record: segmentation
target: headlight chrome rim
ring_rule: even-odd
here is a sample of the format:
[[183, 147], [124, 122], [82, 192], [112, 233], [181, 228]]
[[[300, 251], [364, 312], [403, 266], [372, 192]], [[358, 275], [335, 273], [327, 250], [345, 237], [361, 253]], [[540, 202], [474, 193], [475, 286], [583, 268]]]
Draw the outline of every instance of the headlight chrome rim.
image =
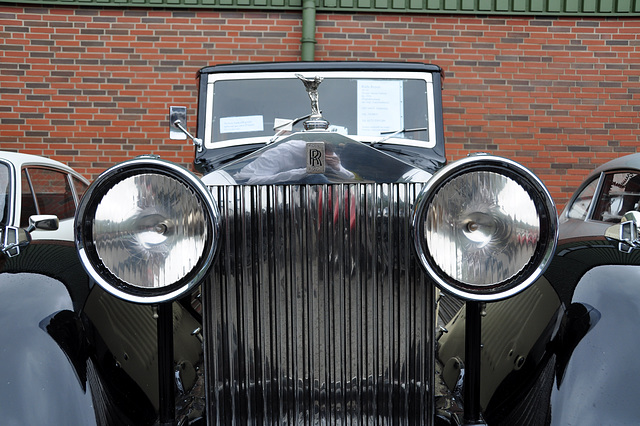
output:
[[[450, 164], [438, 171], [422, 190], [418, 197], [414, 211], [413, 224], [414, 244], [420, 262], [425, 270], [435, 281], [439, 287], [465, 300], [480, 301], [492, 301], [508, 298], [524, 290], [536, 281], [545, 271], [555, 252], [558, 234], [558, 221], [556, 207], [546, 187], [532, 172], [517, 162], [501, 157], [485, 154], [475, 154]], [[495, 173], [515, 182], [524, 189], [531, 199], [539, 217], [540, 233], [534, 253], [521, 270], [507, 279], [489, 284], [470, 284], [451, 276], [438, 265], [429, 249], [425, 234], [425, 229], [428, 211], [439, 192], [449, 183], [465, 175], [479, 172]], [[483, 243], [477, 239], [478, 244]], [[473, 236], [467, 236], [470, 240]]]
[[[220, 217], [217, 206], [208, 189], [199, 178], [182, 167], [154, 156], [142, 156], [114, 166], [100, 175], [87, 190], [78, 207], [75, 220], [75, 239], [76, 247], [83, 265], [89, 274], [100, 286], [113, 295], [130, 302], [148, 304], [156, 304], [174, 300], [187, 294], [202, 281], [212, 264], [218, 247]], [[205, 233], [203, 246], [198, 259], [190, 269], [178, 278], [163, 286], [142, 286], [122, 279], [114, 274], [110, 268], [104, 263], [97, 249], [93, 234], [96, 211], [104, 197], [117, 185], [131, 178], [138, 178], [146, 175], [159, 178], [155, 180], [176, 182], [192, 195], [202, 209]], [[149, 240], [147, 235], [147, 241], [153, 244], [159, 241]]]

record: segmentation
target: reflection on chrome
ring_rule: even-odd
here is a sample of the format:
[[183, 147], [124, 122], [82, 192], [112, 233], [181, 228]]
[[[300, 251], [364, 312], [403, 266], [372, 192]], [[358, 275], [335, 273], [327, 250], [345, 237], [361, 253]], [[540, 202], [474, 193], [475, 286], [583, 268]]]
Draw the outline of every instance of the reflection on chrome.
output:
[[435, 196], [424, 225], [428, 248], [434, 248], [430, 254], [439, 267], [450, 276], [463, 283], [475, 285], [490, 285], [510, 279], [523, 269], [534, 255], [540, 235], [540, 221], [533, 201], [524, 188], [508, 177], [488, 171], [472, 172], [455, 178], [441, 188]]
[[206, 363], [211, 398], [207, 402], [212, 424], [250, 424], [254, 418], [257, 424], [429, 424], [433, 406], [433, 289], [411, 249], [411, 218], [415, 199], [421, 188], [420, 184], [336, 184], [332, 185], [226, 186], [211, 187], [214, 197], [218, 201], [224, 225], [220, 251], [210, 282], [204, 287]]
[[207, 224], [202, 206], [195, 194], [184, 185], [176, 180], [159, 174], [148, 173], [126, 178], [109, 190], [96, 208], [93, 236], [97, 253], [106, 267], [118, 278], [137, 287], [155, 288], [169, 285], [185, 277], [199, 260], [204, 250], [207, 233]]

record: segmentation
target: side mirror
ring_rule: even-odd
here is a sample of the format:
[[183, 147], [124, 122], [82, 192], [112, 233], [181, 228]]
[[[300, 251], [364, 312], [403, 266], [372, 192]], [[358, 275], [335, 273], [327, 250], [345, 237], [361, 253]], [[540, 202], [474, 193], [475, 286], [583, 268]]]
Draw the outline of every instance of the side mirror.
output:
[[170, 126], [170, 140], [180, 140], [191, 139], [198, 152], [203, 151], [203, 143], [202, 139], [194, 137], [186, 128], [187, 122], [187, 111], [186, 107], [180, 106], [170, 106], [170, 112], [169, 116]]
[[25, 232], [29, 233], [36, 229], [41, 230], [49, 230], [51, 231], [59, 229], [59, 220], [57, 216], [53, 215], [33, 215], [29, 217], [29, 225]]
[[187, 108], [182, 106], [170, 106], [170, 115], [169, 119], [170, 123], [170, 140], [186, 140], [188, 136], [178, 125], [179, 124], [182, 126], [186, 126], [187, 122]]
[[605, 237], [609, 240], [618, 242], [620, 251], [627, 253], [629, 253], [635, 249], [640, 247], [640, 237], [638, 229], [638, 225], [640, 222], [640, 212], [636, 211], [629, 211], [623, 216], [620, 224], [611, 225], [605, 232]]
[[57, 230], [59, 226], [59, 221], [56, 215], [34, 215], [29, 218], [29, 226], [25, 229], [12, 226], [5, 226], [0, 229], [0, 251], [9, 257], [15, 257], [21, 253], [21, 249], [27, 246], [31, 241], [30, 233], [35, 229], [46, 230]]

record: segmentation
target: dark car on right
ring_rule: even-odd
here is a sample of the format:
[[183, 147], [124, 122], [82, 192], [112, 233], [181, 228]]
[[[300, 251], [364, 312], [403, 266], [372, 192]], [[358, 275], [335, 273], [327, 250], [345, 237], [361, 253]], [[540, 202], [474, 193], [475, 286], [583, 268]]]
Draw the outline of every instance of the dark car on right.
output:
[[[640, 154], [633, 154], [610, 161], [594, 170], [579, 187], [560, 216], [559, 239], [555, 256], [544, 276], [528, 289], [512, 298], [486, 305], [483, 318], [482, 389], [481, 403], [487, 424], [620, 425], [637, 424], [640, 414], [637, 398], [640, 393], [640, 372], [638, 330], [640, 323], [640, 239], [638, 232], [640, 193]], [[461, 349], [465, 311], [464, 306], [445, 327], [449, 331], [440, 338], [439, 354], [448, 386], [454, 389], [464, 362], [455, 355]]]

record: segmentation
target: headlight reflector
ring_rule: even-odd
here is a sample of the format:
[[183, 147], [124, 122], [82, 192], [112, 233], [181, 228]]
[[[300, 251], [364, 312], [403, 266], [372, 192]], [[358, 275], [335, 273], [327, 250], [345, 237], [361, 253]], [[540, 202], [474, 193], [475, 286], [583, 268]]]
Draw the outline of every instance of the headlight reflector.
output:
[[436, 174], [423, 190], [418, 201], [414, 218], [414, 232], [416, 249], [424, 267], [440, 286], [463, 298], [471, 300], [495, 300], [507, 297], [520, 291], [533, 282], [544, 270], [553, 253], [557, 236], [557, 217], [555, 207], [546, 189], [536, 177], [517, 163], [498, 157], [478, 155], [451, 164]]
[[218, 239], [218, 214], [207, 188], [192, 174], [173, 164], [153, 158], [140, 158], [114, 167], [101, 175], [83, 198], [76, 219], [76, 243], [83, 262], [89, 273], [108, 291], [127, 300], [144, 303], [156, 303], [176, 298], [185, 293], [198, 283], [212, 262]]

